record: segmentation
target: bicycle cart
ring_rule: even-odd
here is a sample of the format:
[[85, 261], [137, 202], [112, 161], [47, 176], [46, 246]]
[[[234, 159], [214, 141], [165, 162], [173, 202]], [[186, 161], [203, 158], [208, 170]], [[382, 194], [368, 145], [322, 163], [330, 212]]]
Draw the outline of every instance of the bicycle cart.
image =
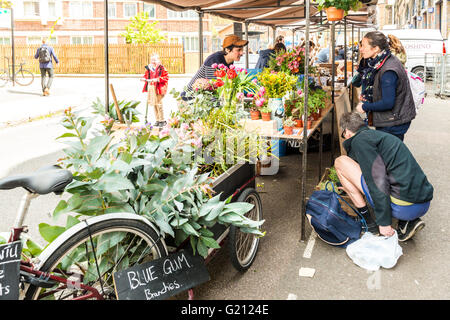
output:
[[[28, 259], [24, 255], [20, 263], [21, 299], [69, 299], [74, 300], [97, 299], [116, 299], [113, 277], [114, 272], [160, 258], [185, 248], [190, 249], [189, 242], [185, 242], [177, 248], [172, 238], [163, 238], [157, 228], [145, 218], [136, 214], [121, 212], [105, 214], [84, 220], [67, 229], [45, 248], [37, 258]], [[71, 173], [56, 166], [50, 166], [41, 169], [32, 174], [8, 177], [0, 180], [0, 190], [21, 187], [27, 191], [23, 198], [9, 242], [21, 241], [21, 235], [27, 229], [23, 224], [31, 200], [40, 195], [51, 193], [61, 194], [72, 179]], [[225, 199], [232, 195], [232, 201], [246, 201], [254, 204], [254, 208], [246, 215], [253, 220], [262, 220], [262, 206], [260, 198], [255, 189], [255, 166], [248, 163], [236, 165], [220, 176], [213, 184], [213, 189], [217, 192], [222, 192], [221, 198]], [[256, 257], [259, 241], [257, 236], [241, 232], [233, 226], [226, 227], [217, 223], [211, 230], [217, 242], [221, 244], [228, 238], [231, 261], [234, 267], [241, 272], [246, 271], [251, 265]], [[215, 250], [209, 250], [205, 264], [214, 256]]]

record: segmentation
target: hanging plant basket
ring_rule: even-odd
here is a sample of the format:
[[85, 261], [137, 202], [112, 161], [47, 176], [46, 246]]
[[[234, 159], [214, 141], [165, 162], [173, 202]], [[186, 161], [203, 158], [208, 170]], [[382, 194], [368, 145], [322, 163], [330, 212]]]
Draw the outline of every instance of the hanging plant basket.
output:
[[344, 17], [345, 12], [343, 9], [339, 9], [335, 7], [327, 7], [329, 8], [325, 8], [325, 9], [327, 16], [327, 20], [330, 21], [339, 21], [343, 19]]

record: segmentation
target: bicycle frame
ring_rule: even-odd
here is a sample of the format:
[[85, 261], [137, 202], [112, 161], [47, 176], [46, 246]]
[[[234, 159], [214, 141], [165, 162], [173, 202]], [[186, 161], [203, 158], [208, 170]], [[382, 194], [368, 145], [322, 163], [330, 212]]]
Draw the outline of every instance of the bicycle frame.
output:
[[[50, 279], [62, 284], [63, 285], [55, 290], [60, 290], [68, 287], [69, 286], [79, 286], [79, 288], [90, 292], [89, 294], [74, 298], [73, 300], [84, 300], [94, 298], [102, 300], [103, 298], [98, 291], [98, 290], [92, 287], [57, 276], [46, 273], [35, 269], [33, 264], [27, 257], [26, 260], [20, 260], [20, 270], [36, 276], [40, 279]], [[40, 195], [26, 191], [28, 192], [22, 197], [14, 225], [11, 231], [9, 242], [19, 241], [22, 233], [27, 231], [27, 227], [23, 225], [24, 220], [27, 214], [32, 199], [36, 198]], [[54, 291], [50, 291], [43, 296], [51, 295]]]

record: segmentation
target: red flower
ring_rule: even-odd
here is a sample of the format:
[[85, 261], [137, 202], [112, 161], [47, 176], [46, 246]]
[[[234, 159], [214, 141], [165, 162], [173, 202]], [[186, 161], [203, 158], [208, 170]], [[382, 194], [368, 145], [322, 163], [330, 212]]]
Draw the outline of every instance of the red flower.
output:
[[233, 79], [237, 77], [237, 74], [235, 70], [233, 69], [229, 69], [227, 72], [227, 74], [229, 79]]
[[223, 80], [219, 78], [219, 79], [216, 80], [215, 85], [216, 88], [220, 87], [224, 85], [224, 81]]
[[222, 69], [219, 69], [215, 71], [215, 76], [219, 78], [224, 77], [226, 75], [226, 71]]

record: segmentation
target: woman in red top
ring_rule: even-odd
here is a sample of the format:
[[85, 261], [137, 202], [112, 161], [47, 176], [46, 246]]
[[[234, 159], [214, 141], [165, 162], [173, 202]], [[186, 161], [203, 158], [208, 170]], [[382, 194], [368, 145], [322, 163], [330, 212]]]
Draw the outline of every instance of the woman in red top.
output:
[[150, 60], [150, 64], [145, 67], [146, 71], [143, 80], [147, 82], [145, 84], [142, 92], [149, 92], [148, 97], [148, 104], [153, 105], [154, 107], [156, 121], [155, 126], [163, 126], [165, 125], [163, 109], [162, 100], [167, 92], [169, 76], [163, 65], [162, 65], [158, 55], [154, 54]]

